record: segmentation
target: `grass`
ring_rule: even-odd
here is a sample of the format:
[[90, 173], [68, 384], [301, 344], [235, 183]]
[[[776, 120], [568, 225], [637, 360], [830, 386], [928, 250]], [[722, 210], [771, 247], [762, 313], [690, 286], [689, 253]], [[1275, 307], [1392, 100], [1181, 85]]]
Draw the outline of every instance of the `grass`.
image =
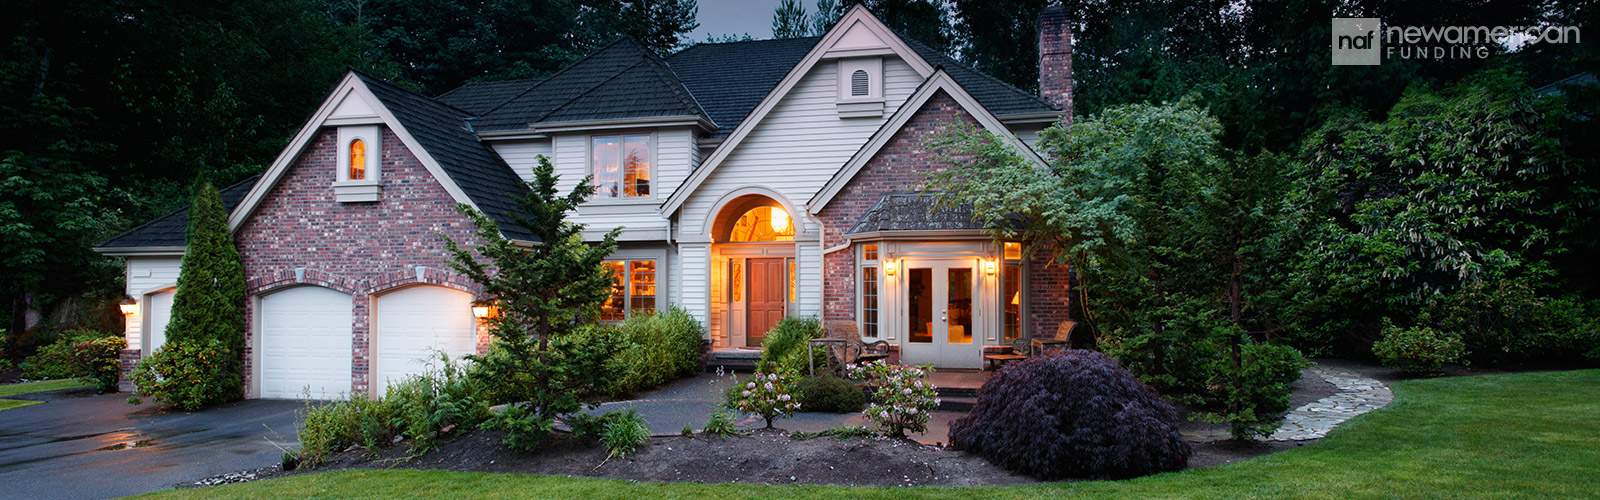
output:
[[89, 383], [80, 379], [59, 379], [57, 380], [50, 380], [31, 382], [0, 385], [0, 397], [4, 397], [24, 394], [82, 387], [90, 387]]
[[1074, 498], [1300, 498], [1323, 499], [1374, 498], [1570, 498], [1596, 495], [1600, 485], [1600, 418], [1600, 369], [1408, 381], [1395, 384], [1396, 401], [1388, 408], [1355, 418], [1315, 445], [1214, 468], [1156, 475], [1127, 481], [1096, 481], [1016, 487], [960, 488], [851, 488], [832, 486], [768, 486], [737, 484], [639, 483], [625, 481], [528, 475], [399, 470], [389, 471], [359, 470], [302, 475], [272, 480], [151, 494], [153, 498], [341, 498], [364, 497], [447, 498], [516, 498], [539, 497], [625, 498], [938, 498], [992, 497], [1005, 498], [1069, 497]]
[[44, 403], [40, 401], [17, 400], [11, 399], [0, 399], [0, 411], [40, 404]]

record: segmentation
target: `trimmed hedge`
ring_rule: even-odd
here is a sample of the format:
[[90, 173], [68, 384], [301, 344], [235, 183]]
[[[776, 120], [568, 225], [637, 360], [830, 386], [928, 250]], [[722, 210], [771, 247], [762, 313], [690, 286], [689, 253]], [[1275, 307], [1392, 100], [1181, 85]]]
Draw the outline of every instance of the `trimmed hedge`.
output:
[[608, 391], [616, 396], [656, 387], [673, 380], [693, 374], [700, 365], [702, 357], [701, 349], [705, 331], [702, 325], [684, 309], [673, 305], [669, 312], [662, 314], [636, 315], [613, 327], [613, 331], [629, 346], [616, 355], [615, 363], [625, 372]]
[[866, 396], [862, 389], [849, 381], [832, 375], [804, 376], [797, 385], [798, 398], [805, 411], [815, 412], [848, 413], [861, 411], [866, 403]]
[[1043, 479], [1082, 478], [1126, 478], [1183, 469], [1194, 449], [1178, 432], [1178, 412], [1148, 386], [1106, 354], [1083, 350], [1071, 350], [1012, 363], [991, 376], [979, 391], [978, 403], [968, 416], [951, 422], [949, 437], [954, 448], [971, 451], [1011, 471]]

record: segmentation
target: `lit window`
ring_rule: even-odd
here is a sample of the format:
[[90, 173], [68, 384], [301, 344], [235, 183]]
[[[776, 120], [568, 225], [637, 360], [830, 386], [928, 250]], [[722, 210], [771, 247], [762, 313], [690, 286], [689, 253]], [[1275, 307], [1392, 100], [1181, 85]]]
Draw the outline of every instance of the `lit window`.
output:
[[601, 321], [621, 321], [633, 315], [654, 313], [656, 309], [657, 286], [656, 271], [656, 262], [649, 260], [635, 261], [605, 261], [604, 265], [612, 272], [614, 280], [611, 295], [601, 307]]
[[788, 213], [783, 208], [768, 206], [759, 206], [748, 211], [738, 219], [729, 236], [729, 242], [761, 242], [794, 241], [795, 229]]
[[365, 180], [367, 155], [364, 141], [360, 139], [356, 139], [351, 142], [349, 149], [350, 158], [349, 177], [350, 180]]
[[879, 297], [877, 268], [872, 266], [862, 267], [862, 312], [861, 317], [862, 335], [867, 338], [877, 338], [879, 334], [878, 309], [878, 303]]
[[592, 139], [591, 162], [591, 169], [597, 197], [602, 198], [637, 197], [647, 197], [651, 195], [651, 169], [650, 136], [624, 136], [596, 137]]
[[793, 259], [789, 259], [787, 263], [787, 270], [788, 274], [787, 285], [788, 302], [797, 302], [796, 269], [796, 264]]
[[869, 244], [864, 244], [862, 247], [862, 261], [872, 262], [878, 260], [878, 245], [874, 243]]
[[730, 289], [733, 302], [741, 302], [743, 285], [742, 280], [742, 261], [736, 259], [730, 262]]
[[1007, 265], [1004, 269], [1003, 277], [1004, 287], [1004, 301], [1003, 328], [1005, 340], [1010, 341], [1020, 338], [1021, 332], [1020, 326], [1021, 308], [1020, 288], [1021, 280], [1021, 267], [1014, 265]]
[[1021, 259], [1022, 250], [1022, 246], [1020, 242], [1004, 242], [1004, 259], [1013, 260]]

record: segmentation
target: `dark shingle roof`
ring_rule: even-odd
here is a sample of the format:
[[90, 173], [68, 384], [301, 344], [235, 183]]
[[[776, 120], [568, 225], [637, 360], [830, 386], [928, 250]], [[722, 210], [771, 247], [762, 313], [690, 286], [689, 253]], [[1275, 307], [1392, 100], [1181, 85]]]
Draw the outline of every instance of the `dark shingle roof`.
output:
[[[139, 226], [112, 237], [100, 244], [98, 248], [181, 247], [186, 246], [186, 233], [188, 225], [188, 207], [186, 206]], [[258, 175], [222, 189], [220, 193], [221, 200], [226, 210], [231, 213], [260, 176]]]
[[999, 115], [1061, 111], [1056, 106], [1033, 94], [1017, 88], [995, 77], [978, 71], [938, 51], [905, 36], [900, 36], [909, 46], [931, 65], [943, 67], [947, 73], [992, 114]]
[[356, 74], [429, 155], [436, 160], [445, 172], [485, 214], [500, 225], [501, 231], [507, 238], [532, 241], [537, 239], [533, 234], [513, 221], [510, 215], [519, 211], [516, 199], [529, 193], [527, 187], [503, 160], [469, 130], [465, 120], [470, 117], [465, 112], [358, 72]]
[[435, 98], [439, 101], [477, 116], [484, 114], [502, 105], [543, 81], [539, 79], [517, 80], [469, 83]]
[[501, 105], [472, 121], [474, 131], [485, 132], [525, 129], [530, 123], [644, 117], [697, 115], [710, 119], [662, 60], [630, 37], [624, 37], [554, 74]]
[[819, 41], [819, 37], [799, 38], [696, 45], [670, 56], [666, 61], [688, 89], [698, 100], [718, 127], [713, 137], [725, 137], [758, 105]]
[[866, 212], [845, 234], [853, 234], [883, 231], [960, 230], [985, 229], [984, 223], [973, 221], [971, 206], [950, 207], [938, 206], [935, 197], [936, 193], [891, 193], [885, 195]]

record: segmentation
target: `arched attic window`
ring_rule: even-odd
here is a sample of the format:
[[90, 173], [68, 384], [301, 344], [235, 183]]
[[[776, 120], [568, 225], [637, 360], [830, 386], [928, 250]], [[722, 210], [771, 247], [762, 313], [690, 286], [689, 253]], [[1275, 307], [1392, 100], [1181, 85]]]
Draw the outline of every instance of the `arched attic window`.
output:
[[870, 92], [868, 73], [864, 70], [858, 69], [851, 74], [851, 96], [868, 96]]
[[351, 142], [349, 149], [349, 180], [361, 180], [365, 179], [366, 173], [366, 147], [363, 139], [356, 139]]

